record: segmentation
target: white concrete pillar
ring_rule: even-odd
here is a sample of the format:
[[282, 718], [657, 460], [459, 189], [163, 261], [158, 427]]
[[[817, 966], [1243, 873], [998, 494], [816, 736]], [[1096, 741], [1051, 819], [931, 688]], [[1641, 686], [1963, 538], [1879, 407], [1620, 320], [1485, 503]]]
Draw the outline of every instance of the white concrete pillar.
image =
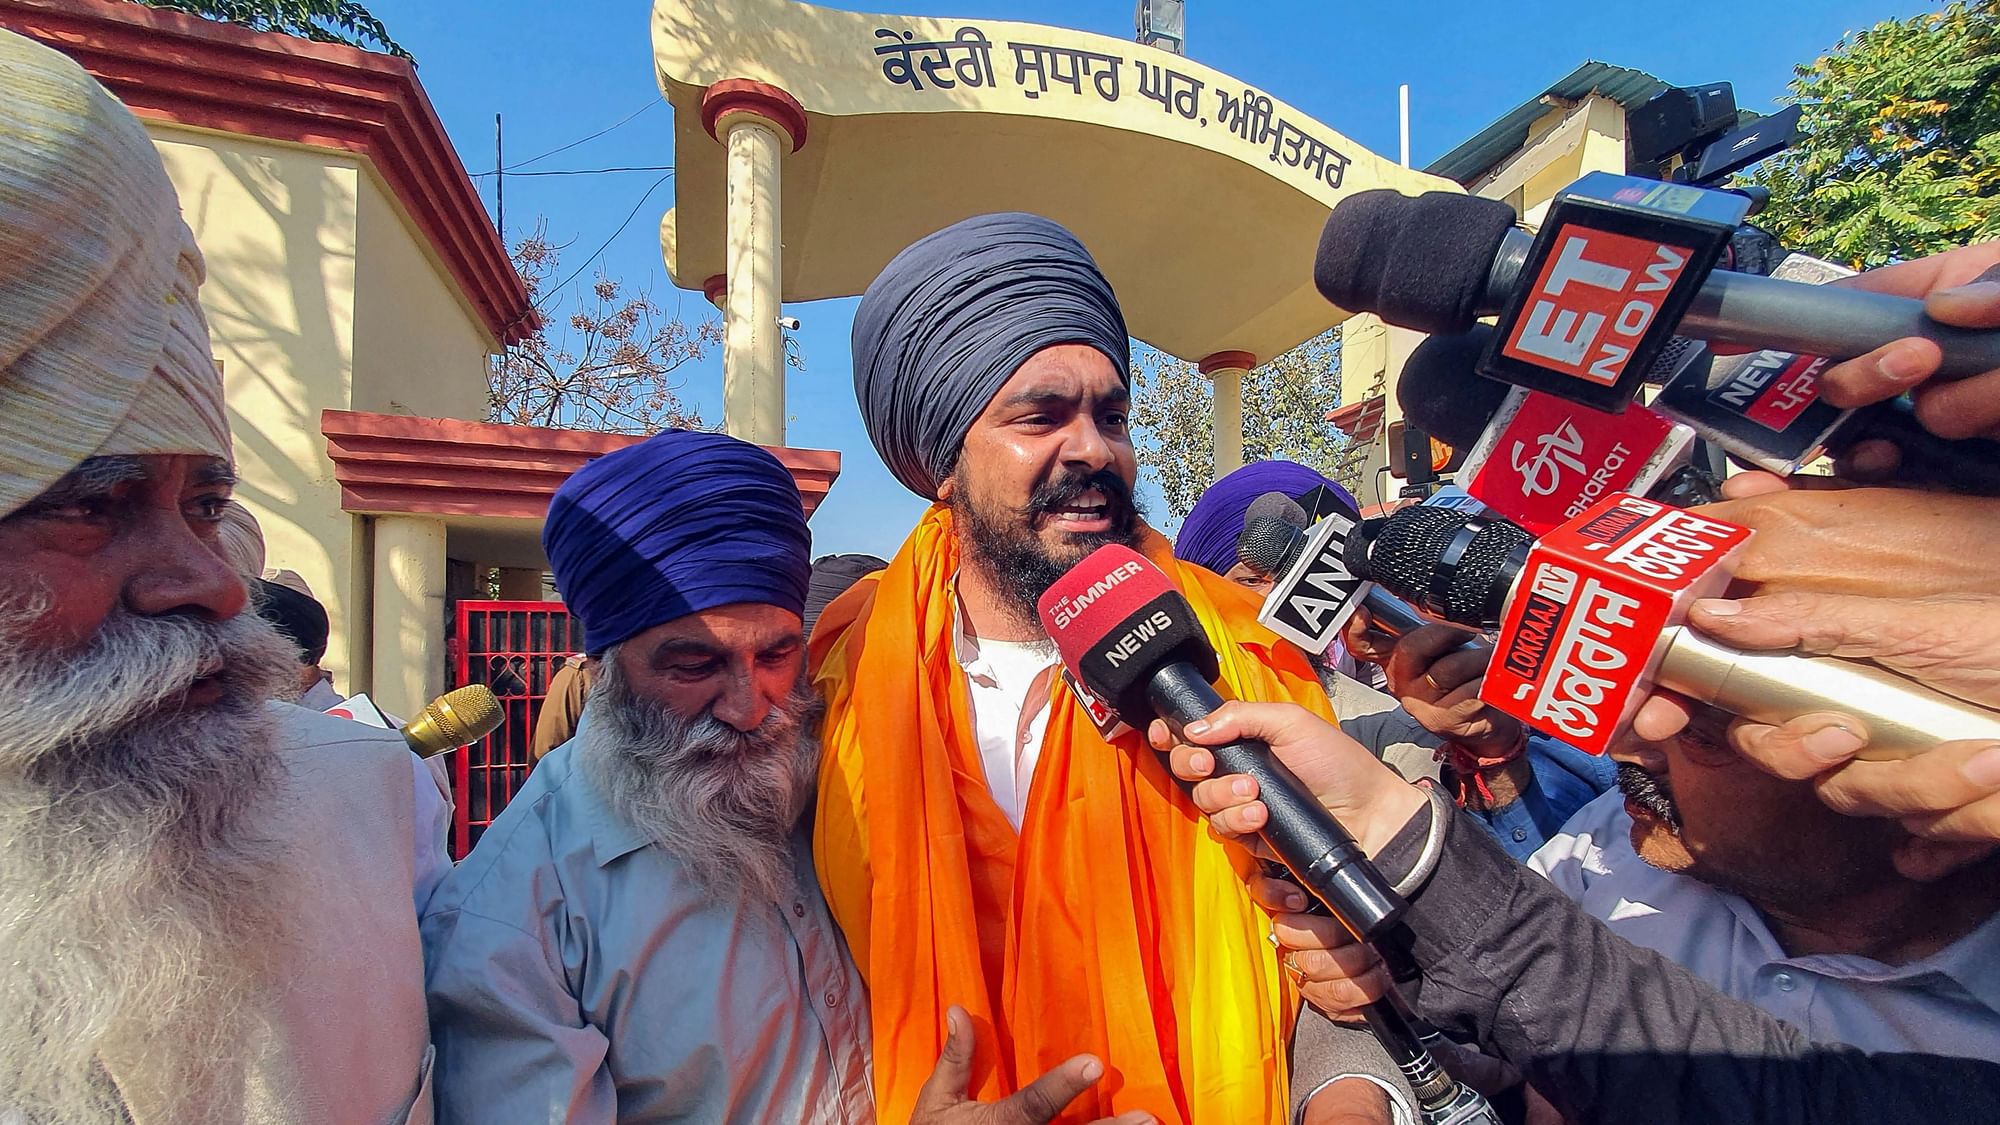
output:
[[726, 146], [727, 218], [724, 371], [724, 430], [734, 436], [763, 445], [784, 445], [786, 427], [784, 337], [778, 322], [782, 312], [782, 160], [787, 151], [796, 151], [805, 141], [805, 113], [788, 93], [767, 84], [738, 79], [714, 84], [704, 94], [702, 112], [708, 131]]
[[1243, 465], [1243, 424], [1241, 387], [1243, 376], [1256, 367], [1256, 358], [1249, 353], [1238, 351], [1222, 351], [1203, 358], [1198, 365], [1200, 372], [1212, 381], [1212, 433], [1215, 480], [1224, 476]]
[[446, 530], [441, 520], [418, 516], [380, 516], [374, 520], [373, 645], [372, 697], [384, 710], [408, 719], [445, 689]]

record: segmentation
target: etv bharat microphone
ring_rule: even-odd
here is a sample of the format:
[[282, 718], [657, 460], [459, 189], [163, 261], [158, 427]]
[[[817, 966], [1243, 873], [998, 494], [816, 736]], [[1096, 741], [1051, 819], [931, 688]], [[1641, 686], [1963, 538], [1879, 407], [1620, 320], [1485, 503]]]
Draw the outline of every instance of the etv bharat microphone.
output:
[[1481, 373], [1615, 413], [1629, 405], [1641, 380], [1676, 333], [1709, 342], [1841, 359], [1858, 356], [1896, 339], [1915, 336], [1936, 341], [1943, 356], [1938, 376], [1955, 379], [2000, 367], [2000, 331], [1959, 329], [1931, 320], [1918, 300], [1713, 269], [1749, 209], [1749, 199], [1735, 194], [1596, 171], [1559, 193], [1535, 237], [1516, 229], [1513, 210], [1502, 202], [1444, 192], [1409, 198], [1387, 189], [1356, 193], [1336, 206], [1324, 229], [1315, 260], [1315, 285], [1330, 302], [1346, 310], [1376, 313], [1392, 324], [1441, 335], [1468, 331], [1479, 317], [1497, 315], [1502, 329], [1483, 358]]
[[[1113, 544], [1097, 549], [1053, 584], [1038, 602], [1038, 613], [1073, 683], [1091, 696], [1085, 706], [1107, 703], [1126, 724], [1141, 732], [1158, 716], [1179, 736], [1185, 724], [1212, 713], [1225, 702], [1212, 684], [1219, 674], [1217, 657], [1192, 607], [1157, 567], [1129, 547]], [[1409, 934], [1399, 923], [1407, 905], [1346, 832], [1262, 742], [1247, 740], [1209, 748], [1219, 774], [1245, 774], [1255, 779], [1269, 816], [1259, 836], [1304, 888], [1322, 901], [1355, 938], [1377, 945], [1399, 979], [1415, 973], [1406, 950]], [[1365, 1021], [1416, 1092], [1425, 1125], [1472, 1125], [1498, 1121], [1481, 1095], [1456, 1081], [1438, 1065], [1396, 1000], [1386, 997], [1362, 1008]]]
[[1746, 528], [1630, 495], [1612, 495], [1538, 541], [1516, 526], [1440, 508], [1408, 507], [1385, 520], [1365, 552], [1367, 576], [1439, 618], [1478, 628], [1497, 627], [1494, 656], [1481, 689], [1482, 701], [1592, 753], [1603, 753], [1622, 731], [1650, 688], [1663, 688], [1755, 721], [1775, 725], [1815, 712], [1839, 712], [1861, 721], [1868, 737], [1863, 759], [1900, 759], [1952, 740], [2000, 738], [2000, 716], [1867, 662], [1789, 652], [1743, 652], [1708, 640], [1681, 624], [1691, 601], [1723, 592], [1732, 559], [1753, 534]]

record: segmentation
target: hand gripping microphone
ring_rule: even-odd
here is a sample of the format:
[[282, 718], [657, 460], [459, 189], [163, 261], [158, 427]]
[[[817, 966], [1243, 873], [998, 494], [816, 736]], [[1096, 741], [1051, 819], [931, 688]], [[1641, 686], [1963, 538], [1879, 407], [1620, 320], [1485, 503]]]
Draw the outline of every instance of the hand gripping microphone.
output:
[[1840, 712], [1862, 721], [1869, 742], [1861, 758], [1895, 759], [1926, 751], [1947, 740], [2000, 738], [2000, 714], [1952, 698], [1869, 662], [1787, 653], [1742, 652], [1713, 642], [1682, 625], [1688, 604], [1726, 587], [1731, 559], [1752, 534], [1741, 527], [1623, 493], [1608, 498], [1538, 541], [1513, 525], [1437, 508], [1409, 507], [1388, 518], [1367, 548], [1364, 568], [1372, 580], [1445, 620], [1498, 629], [1494, 656], [1481, 689], [1482, 701], [1592, 753], [1603, 753], [1624, 729], [1649, 687], [1658, 686], [1757, 722], [1777, 724], [1818, 711]]
[[1920, 301], [1854, 289], [1807, 285], [1748, 274], [1711, 270], [1747, 209], [1747, 201], [1727, 193], [1603, 173], [1588, 174], [1557, 196], [1536, 238], [1516, 229], [1513, 210], [1502, 202], [1446, 192], [1407, 197], [1386, 189], [1357, 193], [1336, 206], [1323, 231], [1315, 264], [1315, 286], [1341, 309], [1376, 313], [1389, 323], [1439, 335], [1466, 332], [1480, 316], [1498, 315], [1502, 330], [1481, 371], [1615, 413], [1630, 403], [1638, 382], [1673, 333], [1719, 343], [1841, 359], [1861, 355], [1895, 339], [1917, 335], [1937, 342], [1943, 355], [1939, 376], [1953, 379], [2000, 367], [2000, 331], [1961, 329], [1930, 320]]
[[[1224, 701], [1211, 683], [1218, 675], [1217, 657], [1192, 608], [1158, 568], [1129, 547], [1113, 544], [1094, 551], [1051, 586], [1038, 603], [1040, 618], [1071, 677], [1098, 699], [1109, 702], [1129, 727], [1142, 731], [1158, 716], [1179, 736], [1185, 724], [1214, 712]], [[1398, 925], [1407, 905], [1340, 826], [1262, 742], [1246, 741], [1210, 748], [1219, 774], [1245, 774], [1255, 779], [1269, 815], [1260, 836], [1303, 888], [1322, 901], [1355, 939], [1375, 943], [1388, 960], [1407, 962], [1407, 933]], [[1416, 1092], [1426, 1123], [1471, 1123], [1497, 1120], [1477, 1093], [1457, 1082], [1439, 1067], [1396, 1001], [1385, 997], [1364, 1007], [1364, 1018]]]
[[428, 703], [420, 715], [399, 729], [413, 751], [426, 758], [476, 742], [502, 725], [504, 714], [491, 689], [483, 684], [470, 684], [452, 690]]

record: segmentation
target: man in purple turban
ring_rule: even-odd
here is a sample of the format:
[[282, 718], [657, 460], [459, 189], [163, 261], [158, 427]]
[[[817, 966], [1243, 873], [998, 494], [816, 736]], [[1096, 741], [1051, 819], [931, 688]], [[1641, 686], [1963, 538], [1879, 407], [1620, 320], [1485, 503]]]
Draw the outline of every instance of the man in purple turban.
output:
[[433, 899], [424, 922], [440, 1121], [787, 1121], [858, 1125], [874, 1120], [864, 991], [814, 878], [800, 821], [815, 788], [820, 707], [802, 678], [809, 539], [802, 502], [790, 473], [765, 449], [719, 434], [672, 431], [595, 460], [566, 481], [552, 503], [543, 538], [559, 589], [581, 625], [594, 679], [578, 734], [546, 757]]

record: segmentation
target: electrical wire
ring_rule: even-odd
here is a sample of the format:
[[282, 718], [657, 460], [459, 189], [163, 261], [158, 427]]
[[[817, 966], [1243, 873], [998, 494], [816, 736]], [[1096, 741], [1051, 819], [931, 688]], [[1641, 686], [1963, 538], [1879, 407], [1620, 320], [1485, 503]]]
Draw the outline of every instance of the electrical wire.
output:
[[626, 228], [655, 191], [674, 176], [670, 170], [658, 179], [639, 200], [618, 227], [597, 249], [558, 284], [546, 290], [544, 299], [535, 303], [538, 309], [543, 308], [548, 301], [552, 300], [593, 263]]
[[[510, 178], [551, 177], [597, 175], [613, 173], [658, 171], [672, 171], [674, 166], [614, 166], [601, 168], [517, 172], [509, 171], [505, 174]], [[491, 171], [473, 174], [472, 178], [476, 179], [492, 177], [497, 174]]]
[[[511, 175], [516, 173], [516, 169], [524, 168], [546, 158], [574, 148], [604, 135], [628, 123], [664, 100], [657, 96], [614, 124], [582, 138], [513, 165], [495, 169]], [[489, 172], [482, 175], [491, 175], [495, 173]]]

